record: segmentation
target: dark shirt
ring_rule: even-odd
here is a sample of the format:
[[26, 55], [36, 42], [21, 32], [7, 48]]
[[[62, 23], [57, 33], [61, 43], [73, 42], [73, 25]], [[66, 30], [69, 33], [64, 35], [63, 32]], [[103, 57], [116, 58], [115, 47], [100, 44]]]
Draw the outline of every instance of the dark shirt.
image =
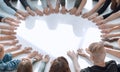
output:
[[108, 61], [110, 62], [106, 62], [106, 66], [104, 67], [97, 66], [95, 65], [91, 67], [87, 67], [87, 68], [81, 70], [80, 72], [120, 72], [120, 65], [119, 64], [117, 65], [115, 61]]

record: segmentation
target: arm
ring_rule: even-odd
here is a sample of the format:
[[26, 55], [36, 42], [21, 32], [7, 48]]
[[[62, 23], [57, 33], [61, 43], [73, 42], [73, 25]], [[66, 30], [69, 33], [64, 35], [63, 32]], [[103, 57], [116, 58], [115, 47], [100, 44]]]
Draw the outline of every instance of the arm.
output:
[[88, 11], [92, 14], [98, 10], [100, 6], [101, 7], [102, 6], [105, 1], [106, 0], [99, 0], [99, 2], [94, 6], [92, 10]]
[[111, 54], [119, 58], [120, 58], [120, 51], [118, 50], [113, 49], [105, 48], [107, 53]]
[[17, 11], [17, 9], [13, 6], [12, 5], [10, 2], [11, 1], [5, 0], [4, 1], [7, 5], [8, 6], [14, 10]]
[[78, 9], [79, 11], [83, 9], [87, 1], [88, 0], [82, 0], [82, 1]]
[[28, 4], [26, 0], [20, 0], [20, 1], [26, 11], [27, 6], [28, 7], [31, 9], [30, 5]]
[[80, 4], [82, 1], [83, 0], [76, 0], [74, 6], [74, 8], [78, 9]]
[[[97, 11], [98, 15], [102, 14], [107, 8], [110, 4], [111, 2], [111, 0], [106, 0], [103, 6]], [[99, 7], [98, 6], [98, 8], [99, 8]]]

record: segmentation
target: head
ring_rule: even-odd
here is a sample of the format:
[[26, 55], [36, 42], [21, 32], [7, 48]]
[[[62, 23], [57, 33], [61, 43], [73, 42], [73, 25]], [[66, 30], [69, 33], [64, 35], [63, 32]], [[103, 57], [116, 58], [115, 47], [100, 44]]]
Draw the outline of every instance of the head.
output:
[[98, 63], [104, 61], [104, 60], [106, 56], [106, 51], [105, 51], [103, 42], [97, 42], [90, 44], [90, 45], [88, 49], [90, 54], [90, 57], [93, 61], [94, 62]]
[[49, 72], [71, 72], [69, 66], [68, 62], [67, 61], [64, 57], [58, 57], [58, 58], [54, 60], [50, 68]]
[[18, 66], [17, 72], [33, 72], [32, 65], [32, 64], [30, 60], [30, 59], [25, 58], [23, 59], [22, 59]]
[[120, 6], [120, 0], [112, 0], [111, 9], [114, 10], [119, 4]]
[[0, 58], [1, 60], [4, 56], [4, 46], [0, 44]]

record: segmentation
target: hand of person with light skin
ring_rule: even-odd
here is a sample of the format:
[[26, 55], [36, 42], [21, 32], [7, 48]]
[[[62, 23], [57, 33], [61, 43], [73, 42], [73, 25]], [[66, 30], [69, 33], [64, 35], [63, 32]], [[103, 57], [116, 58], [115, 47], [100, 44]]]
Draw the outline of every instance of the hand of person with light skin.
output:
[[35, 16], [34, 10], [33, 12], [28, 6], [26, 9], [29, 15], [34, 16]]
[[2, 29], [1, 32], [1, 34], [10, 35], [15, 35], [17, 33], [13, 31], [15, 30], [6, 30]]
[[83, 14], [82, 17], [84, 18], [88, 18], [92, 13], [91, 12], [87, 12]]
[[42, 54], [38, 54], [33, 58], [37, 60], [35, 61], [39, 61], [42, 60], [43, 56]]
[[110, 29], [102, 29], [101, 33], [106, 33], [107, 34], [111, 32], [112, 30], [112, 28], [108, 28]]
[[[78, 52], [78, 55], [85, 57], [86, 58], [90, 57], [83, 51], [83, 49], [81, 48], [76, 51]], [[86, 50], [87, 50], [87, 49]], [[88, 52], [88, 51], [87, 51]]]
[[50, 13], [49, 14], [49, 9], [47, 8], [46, 7], [43, 11], [43, 12], [45, 15], [49, 15]]
[[73, 7], [75, 8], [70, 9], [69, 11], [71, 15], [75, 14], [77, 10], [77, 8]]
[[68, 51], [67, 54], [71, 59], [73, 61], [74, 67], [76, 72], [80, 72], [81, 68], [80, 70], [80, 64], [79, 66], [77, 54], [73, 51]]
[[0, 38], [1, 42], [3, 40], [12, 40], [16, 39], [16, 36], [12, 35], [6, 35], [4, 36], [0, 36]]
[[98, 22], [104, 19], [103, 18], [102, 16], [99, 16], [97, 17], [94, 19], [93, 18], [93, 22], [97, 23]]
[[82, 10], [77, 10], [75, 14], [77, 16], [81, 15], [82, 14]]
[[12, 30], [16, 30], [17, 28], [13, 26], [12, 26], [0, 25], [0, 29]]
[[99, 25], [99, 29], [105, 29], [112, 28], [116, 26], [119, 26], [120, 24], [101, 24], [103, 25]]
[[35, 9], [36, 14], [40, 16], [43, 16], [43, 12], [38, 9]]
[[68, 12], [66, 8], [64, 7], [62, 7], [61, 12], [62, 14], [66, 14]]
[[88, 17], [88, 20], [92, 20], [96, 18], [98, 15], [98, 13], [96, 13], [92, 14], [92, 15]]
[[56, 6], [54, 11], [56, 12], [54, 13], [59, 13], [59, 10], [60, 6], [58, 5]]
[[26, 18], [27, 17], [30, 15], [26, 12], [20, 11], [22, 10], [17, 10], [17, 13], [21, 15]]
[[50, 59], [49, 55], [45, 55], [45, 57], [41, 60], [44, 62], [48, 63]]
[[12, 26], [19, 26], [20, 21], [19, 20], [7, 17], [5, 18], [3, 18], [2, 21], [3, 22], [7, 23]]
[[54, 13], [54, 10], [52, 6], [50, 6], [49, 11], [50, 14]]

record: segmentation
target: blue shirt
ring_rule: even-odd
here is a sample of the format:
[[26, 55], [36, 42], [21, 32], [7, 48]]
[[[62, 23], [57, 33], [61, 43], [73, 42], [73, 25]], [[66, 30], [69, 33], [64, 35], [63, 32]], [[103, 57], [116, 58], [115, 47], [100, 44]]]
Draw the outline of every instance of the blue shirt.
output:
[[12, 54], [4, 54], [6, 55], [2, 58], [4, 59], [0, 59], [0, 72], [3, 71], [12, 71], [17, 69], [18, 65], [20, 62], [20, 60], [12, 60]]

